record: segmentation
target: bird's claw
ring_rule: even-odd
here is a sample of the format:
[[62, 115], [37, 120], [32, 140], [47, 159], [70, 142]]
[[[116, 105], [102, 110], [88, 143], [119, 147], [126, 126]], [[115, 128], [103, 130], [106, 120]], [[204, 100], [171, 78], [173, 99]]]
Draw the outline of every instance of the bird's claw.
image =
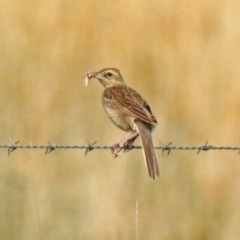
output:
[[126, 141], [123, 146], [123, 148], [122, 146], [123, 152], [127, 152], [133, 149], [133, 144], [134, 140], [133, 142], [131, 138], [130, 140]]
[[114, 158], [119, 157], [119, 154], [118, 154], [123, 148], [119, 145], [121, 144], [114, 144], [111, 148], [111, 152], [114, 156]]
[[123, 152], [127, 152], [133, 149], [133, 142], [135, 141], [136, 137], [133, 138], [128, 140], [121, 146], [119, 143], [114, 144], [111, 148], [111, 152], [114, 156], [114, 158], [119, 157], [119, 153], [123, 150]]

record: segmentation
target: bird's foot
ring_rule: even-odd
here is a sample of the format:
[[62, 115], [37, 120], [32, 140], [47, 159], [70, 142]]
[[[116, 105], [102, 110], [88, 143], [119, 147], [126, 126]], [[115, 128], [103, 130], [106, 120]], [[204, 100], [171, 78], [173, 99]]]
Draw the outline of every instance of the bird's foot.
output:
[[133, 149], [133, 144], [134, 140], [133, 142], [131, 138], [130, 140], [126, 141], [123, 146], [123, 148], [122, 146], [123, 152], [127, 152]]
[[132, 138], [127, 140], [123, 145], [123, 147], [122, 147], [124, 152], [127, 152], [133, 149], [134, 148], [133, 144], [136, 139], [138, 136], [137, 134], [136, 136], [135, 136]]
[[134, 148], [133, 144], [136, 139], [139, 135], [137, 134], [138, 135], [134, 136], [131, 138], [124, 141], [123, 140], [112, 145], [111, 150], [111, 151], [115, 158], [118, 157], [119, 157], [119, 153], [123, 150], [123, 152], [127, 152], [133, 149]]
[[114, 144], [111, 148], [111, 152], [114, 156], [114, 158], [119, 157], [119, 152], [124, 148], [122, 147], [121, 147], [119, 143]]

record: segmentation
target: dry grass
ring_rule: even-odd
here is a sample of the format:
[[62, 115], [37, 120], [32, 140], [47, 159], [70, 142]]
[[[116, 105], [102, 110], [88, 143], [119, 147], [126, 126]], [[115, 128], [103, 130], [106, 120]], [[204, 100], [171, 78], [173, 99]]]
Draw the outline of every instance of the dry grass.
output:
[[[123, 134], [112, 125], [103, 112], [100, 99], [103, 90], [99, 83], [92, 81], [88, 88], [84, 88], [83, 77], [88, 70], [98, 70], [104, 67], [116, 67], [120, 69], [127, 82], [148, 100], [159, 122], [154, 141], [171, 142], [182, 145], [201, 145], [208, 139], [210, 144], [221, 145], [239, 145], [240, 69], [240, 27], [240, 3], [236, 0], [230, 2], [213, 0], [185, 1], [108, 1], [75, 1], [45, 1], [16, 0], [0, 2], [0, 90], [1, 124], [0, 143], [6, 143], [9, 136], [24, 143], [45, 143], [49, 140], [61, 144], [84, 144], [88, 140], [97, 140], [99, 144], [111, 144]], [[201, 152], [199, 156], [191, 152], [173, 151], [169, 157], [162, 158], [159, 152], [162, 177], [154, 182], [148, 177], [141, 151], [133, 151], [118, 159], [113, 159], [109, 151], [92, 151], [85, 159], [83, 150], [57, 150], [46, 156], [42, 150], [18, 150], [8, 157], [6, 151], [1, 150], [0, 187], [0, 239], [135, 239], [136, 223], [136, 199], [138, 199], [138, 239], [206, 239], [233, 240], [239, 238], [240, 210], [238, 206], [240, 199], [240, 157], [234, 152]]]

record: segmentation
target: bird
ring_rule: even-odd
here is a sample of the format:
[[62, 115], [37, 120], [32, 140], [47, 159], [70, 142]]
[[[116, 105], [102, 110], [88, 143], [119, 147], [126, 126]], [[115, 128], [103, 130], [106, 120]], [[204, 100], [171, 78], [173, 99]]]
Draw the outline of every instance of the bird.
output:
[[112, 146], [112, 152], [115, 157], [118, 156], [118, 152], [122, 150], [127, 151], [131, 150], [133, 143], [138, 136], [140, 136], [142, 145], [143, 153], [148, 170], [149, 176], [154, 179], [160, 175], [157, 156], [154, 147], [152, 137], [152, 133], [157, 125], [157, 121], [151, 110], [150, 106], [148, 104], [141, 96], [138, 92], [126, 85], [120, 71], [116, 68], [104, 68], [97, 72], [88, 72], [85, 78], [85, 85], [87, 86], [92, 78], [96, 78], [105, 88], [105, 89], [102, 95], [102, 104], [105, 111], [111, 121], [119, 128], [127, 132], [126, 136]]

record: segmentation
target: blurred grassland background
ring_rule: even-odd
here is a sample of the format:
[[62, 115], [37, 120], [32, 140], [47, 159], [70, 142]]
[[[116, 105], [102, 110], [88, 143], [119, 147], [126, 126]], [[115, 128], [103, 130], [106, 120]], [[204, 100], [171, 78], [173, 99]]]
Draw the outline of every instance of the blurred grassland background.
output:
[[[206, 0], [100, 1], [93, 0], [85, 1], [68, 0], [62, 1], [0, 0], [0, 103], [1, 112], [0, 123], [0, 144], [7, 144], [10, 136], [13, 141], [28, 144], [47, 144], [48, 140], [57, 144], [85, 144], [96, 140], [101, 145], [111, 145], [124, 134], [109, 121], [101, 106], [101, 95], [104, 88], [94, 79], [86, 89], [83, 78], [89, 70], [96, 71], [106, 67], [115, 67], [120, 69], [128, 85], [140, 92], [149, 103], [159, 122], [154, 138], [155, 144], [173, 142], [173, 145], [203, 145], [207, 139], [210, 145], [240, 146], [240, 108], [240, 4], [239, 0], [227, 1]], [[85, 158], [83, 150], [56, 150], [45, 156], [44, 150], [16, 150], [9, 157], [3, 148], [0, 152], [0, 239], [150, 239], [232, 239], [240, 239], [240, 157], [236, 151], [216, 151], [202, 152], [198, 155], [193, 151], [172, 151], [170, 155], [162, 157], [161, 151], [157, 151], [161, 168], [161, 178], [154, 181], [148, 177], [141, 150], [134, 150], [116, 159], [112, 158], [110, 151], [102, 150], [91, 151]]]

